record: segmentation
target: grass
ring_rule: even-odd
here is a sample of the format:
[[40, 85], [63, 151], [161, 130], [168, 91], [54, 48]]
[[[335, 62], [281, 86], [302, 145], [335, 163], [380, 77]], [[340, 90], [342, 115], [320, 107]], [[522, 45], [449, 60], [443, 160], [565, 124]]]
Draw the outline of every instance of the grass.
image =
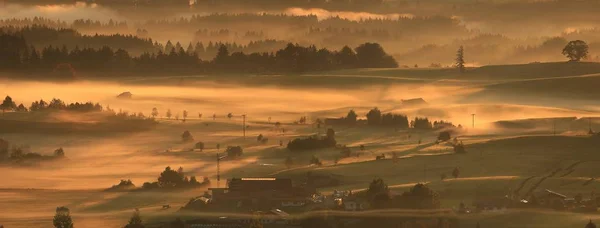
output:
[[[335, 165], [333, 161], [341, 155], [335, 148], [293, 153], [278, 145], [281, 140], [285, 144], [293, 138], [311, 135], [318, 131], [313, 125], [289, 125], [292, 119], [305, 115], [316, 118], [341, 116], [351, 108], [362, 114], [372, 107], [373, 101], [366, 99], [324, 108], [309, 107], [304, 111], [277, 113], [273, 121], [283, 121], [284, 135], [266, 120], [267, 116], [257, 115], [248, 121], [247, 138], [242, 137], [241, 119], [218, 118], [215, 122], [209, 116], [213, 110], [205, 110], [204, 120], [192, 119], [186, 122], [162, 119], [156, 127], [125, 135], [66, 135], [31, 133], [1, 133], [0, 137], [18, 145], [31, 145], [33, 152], [50, 152], [61, 146], [73, 162], [63, 164], [30, 168], [0, 167], [0, 171], [9, 181], [0, 192], [0, 220], [6, 227], [48, 227], [57, 206], [65, 205], [72, 209], [76, 226], [89, 227], [107, 226], [116, 227], [124, 225], [135, 208], [141, 208], [143, 220], [150, 221], [170, 219], [182, 215], [174, 211], [192, 197], [202, 195], [205, 188], [170, 193], [140, 192], [111, 193], [101, 191], [124, 179], [131, 179], [139, 186], [146, 181], [154, 181], [166, 166], [183, 167], [187, 175], [208, 176], [216, 187], [216, 153], [223, 153], [226, 147], [238, 145], [244, 147], [244, 156], [238, 160], [226, 160], [221, 163], [221, 178], [269, 176], [299, 178], [308, 173], [330, 175], [340, 179], [341, 186], [319, 189], [323, 192], [364, 189], [373, 178], [382, 177], [397, 195], [419, 182], [426, 182], [442, 195], [442, 205], [446, 208], [457, 207], [460, 202], [470, 203], [477, 197], [496, 197], [518, 188], [525, 179], [534, 177], [522, 187], [521, 193], [528, 190], [543, 177], [557, 173], [541, 183], [537, 190], [550, 189], [571, 196], [581, 192], [585, 197], [600, 186], [600, 182], [591, 180], [599, 175], [597, 168], [600, 157], [598, 139], [575, 135], [588, 130], [586, 119], [563, 118], [557, 121], [541, 116], [537, 119], [492, 121], [499, 131], [485, 128], [474, 130], [458, 137], [466, 144], [467, 154], [454, 154], [448, 144], [435, 144], [436, 133], [365, 127], [335, 127], [338, 144], [347, 145], [356, 153], [363, 144], [366, 148], [361, 157], [343, 158]], [[341, 93], [360, 92], [364, 85], [386, 86], [397, 84], [412, 89], [434, 84], [460, 85], [481, 89], [473, 93], [452, 95], [450, 103], [459, 104], [458, 113], [465, 113], [475, 106], [459, 106], [483, 102], [491, 106], [479, 109], [478, 116], [491, 116], [499, 112], [498, 107], [529, 102], [550, 109], [571, 106], [591, 116], [597, 114], [594, 108], [580, 105], [597, 96], [594, 87], [596, 76], [576, 77], [571, 76], [600, 72], [600, 67], [594, 63], [548, 63], [505, 66], [490, 66], [472, 69], [462, 76], [451, 69], [361, 69], [300, 75], [262, 76], [195, 76], [156, 78], [133, 78], [121, 85], [160, 85], [177, 89], [208, 85], [214, 81], [220, 86], [243, 85], [277, 87], [280, 93], [271, 95], [286, 101], [286, 109], [294, 110], [302, 97], [283, 97], [287, 87], [304, 89], [317, 88], [339, 89]], [[463, 227], [474, 227], [478, 221], [483, 227], [583, 227], [589, 218], [597, 219], [596, 215], [577, 214], [542, 210], [538, 211], [507, 211], [460, 216]], [[246, 98], [228, 104], [252, 111], [251, 94]], [[375, 161], [375, 155], [396, 153], [400, 158], [396, 163], [390, 159]], [[187, 129], [194, 135], [194, 142], [182, 143], [180, 136]], [[311, 166], [307, 163], [314, 154], [325, 163], [322, 167]], [[198, 140], [205, 143], [205, 151], [189, 151]], [[178, 106], [208, 102], [203, 100], [178, 100]], [[288, 170], [283, 163], [286, 157], [293, 157], [296, 166]], [[261, 133], [270, 139], [267, 144], [258, 143], [255, 137]], [[217, 102], [204, 104], [224, 112], [224, 106]], [[526, 112], [531, 109], [511, 107], [503, 112]], [[450, 174], [458, 166], [461, 175], [454, 180]], [[5, 119], [23, 121], [20, 116], [8, 114]], [[552, 125], [556, 121], [559, 135], [552, 136]], [[170, 204], [174, 209], [161, 210], [163, 204]], [[394, 106], [389, 110], [411, 111]], [[440, 175], [445, 174], [451, 178], [441, 181]], [[53, 190], [24, 190], [33, 187]], [[406, 92], [392, 89], [389, 94]], [[449, 107], [439, 106], [440, 111], [446, 111]], [[556, 102], [559, 98], [573, 103]], [[128, 105], [134, 105], [138, 100], [133, 99]], [[417, 96], [407, 92], [404, 96]], [[30, 117], [42, 119], [49, 116]], [[598, 128], [594, 120], [593, 129]]]

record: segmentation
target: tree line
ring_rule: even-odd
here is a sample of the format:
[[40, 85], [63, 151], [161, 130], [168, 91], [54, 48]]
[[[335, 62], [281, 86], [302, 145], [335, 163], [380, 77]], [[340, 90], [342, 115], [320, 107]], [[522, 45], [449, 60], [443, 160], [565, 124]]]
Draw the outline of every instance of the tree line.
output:
[[145, 52], [154, 52], [159, 50], [158, 43], [150, 39], [140, 38], [136, 36], [120, 34], [102, 35], [97, 34], [93, 35], [84, 35], [72, 28], [56, 28], [36, 24], [29, 26], [6, 26], [0, 27], [0, 35], [5, 35], [21, 37], [28, 42], [26, 43], [39, 49], [50, 46], [58, 47], [63, 46], [69, 49], [73, 49], [79, 47], [93, 48], [98, 49], [107, 46], [116, 49], [123, 49], [133, 53], [138, 54]]
[[133, 72], [148, 73], [155, 72], [182, 73], [225, 72], [260, 73], [279, 72], [302, 72], [358, 68], [392, 68], [398, 66], [394, 58], [387, 54], [378, 43], [365, 43], [353, 49], [346, 46], [338, 51], [331, 51], [325, 48], [318, 49], [313, 45], [307, 47], [290, 43], [286, 47], [275, 52], [251, 53], [238, 52], [230, 53], [225, 45], [220, 46], [214, 59], [207, 61], [201, 60], [195, 52], [188, 53], [181, 47], [177, 52], [174, 47], [168, 54], [159, 50], [157, 54], [147, 52], [137, 57], [130, 55], [128, 51], [121, 49], [115, 50], [109, 47], [95, 48], [82, 48], [76, 47], [70, 50], [65, 46], [47, 46], [40, 51], [35, 47], [29, 44], [23, 36], [12, 34], [0, 34], [0, 70], [25, 71], [39, 70], [47, 72], [51, 70], [60, 76], [74, 77], [77, 71], [107, 72]]
[[83, 103], [76, 102], [74, 103], [66, 103], [60, 99], [54, 98], [51, 101], [47, 102], [42, 99], [38, 101], [34, 101], [27, 109], [22, 103], [16, 106], [16, 102], [10, 96], [6, 96], [2, 103], [0, 105], [0, 109], [4, 112], [9, 111], [24, 112], [31, 111], [58, 110], [74, 111], [83, 112], [103, 111], [104, 110], [103, 106], [98, 103], [87, 102]]

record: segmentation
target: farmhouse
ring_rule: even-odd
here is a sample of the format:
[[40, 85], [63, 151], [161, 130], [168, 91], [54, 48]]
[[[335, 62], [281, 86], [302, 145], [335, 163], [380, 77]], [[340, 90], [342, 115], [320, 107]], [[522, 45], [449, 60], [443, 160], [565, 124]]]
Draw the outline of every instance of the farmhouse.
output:
[[408, 107], [423, 106], [428, 105], [428, 104], [424, 99], [420, 98], [415, 98], [413, 99], [401, 100], [402, 104], [402, 106]]
[[293, 186], [291, 179], [267, 178], [233, 178], [228, 183], [228, 188], [209, 188], [212, 192], [212, 203], [234, 207], [256, 210], [266, 209], [270, 210], [274, 208], [287, 207], [300, 207], [305, 205], [315, 191], [307, 188]]

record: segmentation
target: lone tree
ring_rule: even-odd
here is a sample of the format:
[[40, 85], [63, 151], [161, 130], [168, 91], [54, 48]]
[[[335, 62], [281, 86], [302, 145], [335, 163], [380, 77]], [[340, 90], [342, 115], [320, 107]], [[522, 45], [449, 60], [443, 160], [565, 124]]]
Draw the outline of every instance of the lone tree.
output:
[[4, 100], [0, 105], [0, 110], [1, 108], [4, 113], [7, 110], [15, 110], [17, 108], [16, 104], [12, 99], [10, 96], [6, 96]]
[[379, 194], [384, 193], [388, 193], [389, 191], [388, 185], [380, 178], [376, 178], [369, 184], [369, 188], [367, 189], [366, 193], [369, 197], [373, 197]]
[[366, 114], [368, 124], [371, 125], [379, 125], [381, 122], [381, 111], [376, 107], [375, 107]]
[[586, 59], [588, 56], [588, 51], [589, 47], [585, 41], [579, 40], [573, 40], [575, 41], [570, 41], [564, 48], [562, 51], [563, 56], [564, 55], [572, 61], [579, 61], [582, 59]]
[[188, 116], [188, 111], [184, 110], [183, 111], [183, 121], [185, 122]]
[[347, 115], [346, 118], [347, 123], [350, 124], [355, 124], [357, 120], [357, 116], [358, 117], [354, 110], [350, 110]]
[[168, 109], [166, 115], [166, 116], [169, 120], [172, 116], [172, 113], [170, 109]]
[[458, 50], [456, 56], [456, 65], [455, 63], [456, 69], [457, 67], [462, 74], [465, 70], [464, 52], [464, 49], [462, 45], [461, 45]]
[[64, 207], [57, 207], [55, 217], [54, 215], [53, 223], [54, 227], [59, 228], [73, 228], [73, 222], [70, 215], [70, 210], [66, 207], [62, 206]]
[[199, 149], [201, 153], [203, 151], [204, 147], [204, 143], [202, 142], [197, 142], [195, 145], [195, 149]]
[[65, 155], [63, 148], [62, 147], [57, 149], [54, 152], [54, 156], [59, 157], [64, 157]]
[[133, 214], [125, 228], [144, 228], [140, 214], [139, 209], [136, 208]]
[[233, 115], [232, 113], [228, 113], [228, 116], [227, 114], [228, 119], [230, 119], [234, 116]]
[[226, 150], [227, 156], [230, 157], [234, 158], [241, 157], [243, 154], [243, 148], [240, 146], [228, 146]]
[[151, 115], [153, 118], [156, 118], [159, 114], [158, 110], [155, 106], [152, 110]]
[[593, 223], [591, 219], [590, 219], [589, 223], [584, 227], [587, 228], [596, 228], [597, 226]]
[[193, 137], [189, 131], [187, 130], [182, 134], [181, 138], [182, 136], [182, 141], [185, 142], [193, 141]]
[[451, 139], [451, 135], [450, 131], [443, 131], [439, 133], [438, 138], [439, 141], [447, 141]]
[[452, 174], [455, 179], [459, 177], [460, 173], [460, 171], [457, 166], [453, 171]]

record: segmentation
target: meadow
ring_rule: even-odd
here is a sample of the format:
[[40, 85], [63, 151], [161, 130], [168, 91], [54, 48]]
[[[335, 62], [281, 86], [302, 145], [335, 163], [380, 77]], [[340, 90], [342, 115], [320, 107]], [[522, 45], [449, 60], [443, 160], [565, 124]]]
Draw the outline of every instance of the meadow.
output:
[[[341, 185], [318, 190], [326, 193], [335, 190], [364, 190], [373, 178], [382, 177], [394, 193], [400, 193], [417, 183], [424, 182], [440, 193], [443, 208], [456, 208], [461, 201], [469, 205], [478, 197], [498, 197], [518, 188], [529, 189], [543, 177], [560, 169], [554, 176], [544, 180], [536, 190], [550, 189], [569, 196], [580, 193], [587, 197], [600, 186], [597, 177], [599, 139], [587, 135], [589, 128], [600, 129], [597, 99], [599, 95], [593, 85], [599, 80], [600, 65], [593, 63], [545, 63], [541, 64], [490, 66], [470, 69], [463, 75], [449, 69], [365, 69], [294, 75], [243, 76], [239, 75], [192, 75], [155, 78], [131, 77], [116, 81], [88, 78], [58, 83], [9, 80], [0, 81], [0, 95], [9, 95], [18, 103], [29, 104], [40, 99], [59, 98], [69, 102], [98, 102], [113, 109], [148, 115], [155, 106], [159, 112], [156, 126], [131, 132], [119, 131], [128, 126], [114, 126], [115, 133], [96, 134], [81, 132], [0, 132], [0, 137], [16, 145], [28, 145], [33, 152], [48, 153], [59, 147], [63, 147], [69, 160], [44, 164], [34, 167], [0, 166], [0, 223], [8, 227], [50, 227], [56, 206], [70, 207], [76, 227], [116, 227], [125, 225], [134, 208], [140, 208], [144, 220], [153, 221], [181, 216], [175, 211], [193, 197], [204, 194], [205, 188], [167, 192], [106, 192], [102, 190], [129, 178], [137, 185], [154, 180], [165, 167], [183, 167], [186, 174], [210, 178], [213, 187], [217, 186], [215, 156], [229, 146], [242, 146], [245, 152], [241, 159], [222, 162], [221, 178], [246, 177], [302, 177], [307, 173], [333, 176], [340, 180]], [[329, 126], [318, 127], [313, 123], [317, 118], [342, 117], [352, 108], [361, 119], [374, 106], [385, 112], [403, 113], [413, 120], [416, 116], [462, 124], [466, 130], [456, 137], [466, 145], [467, 154], [454, 154], [451, 146], [445, 143], [435, 144], [437, 132], [370, 127], [334, 127], [337, 141], [356, 152], [362, 144], [366, 149], [362, 156], [339, 159], [340, 150], [330, 149], [292, 153], [284, 147], [290, 139], [324, 132]], [[588, 219], [599, 219], [599, 215], [539, 210], [506, 210], [469, 215], [460, 215], [461, 227], [474, 227], [477, 221], [485, 227], [583, 227]], [[34, 116], [30, 113], [3, 113], [1, 120], [42, 121], [69, 125], [94, 121], [94, 117], [83, 117], [67, 113]], [[423, 98], [429, 105], [417, 107], [402, 105], [402, 99]], [[399, 159], [374, 160], [376, 155], [397, 153]], [[188, 129], [195, 141], [182, 143], [181, 134]], [[309, 160], [314, 154], [324, 163], [321, 167], [309, 165]], [[198, 140], [206, 145], [202, 152], [190, 150]], [[115, 97], [126, 90], [134, 94], [130, 100]], [[258, 143], [256, 138], [259, 133], [270, 139], [266, 144]], [[283, 162], [291, 156], [295, 164], [289, 170]], [[293, 124], [302, 116], [308, 117], [308, 124]], [[460, 168], [459, 178], [449, 177], [454, 168]], [[184, 109], [189, 113], [186, 122], [181, 121]], [[166, 110], [172, 110], [173, 118], [165, 117]], [[170, 204], [172, 209], [162, 210], [164, 204]], [[247, 115], [245, 132], [242, 114]], [[449, 178], [441, 180], [441, 174], [447, 174]]]

